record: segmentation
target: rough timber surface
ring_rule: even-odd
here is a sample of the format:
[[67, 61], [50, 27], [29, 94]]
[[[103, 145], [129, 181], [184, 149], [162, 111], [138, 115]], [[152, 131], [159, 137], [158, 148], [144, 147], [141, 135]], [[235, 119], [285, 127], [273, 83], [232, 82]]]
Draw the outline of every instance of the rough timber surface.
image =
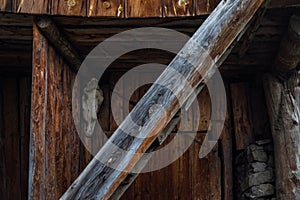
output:
[[[262, 3], [264, 1], [226, 1], [219, 5], [213, 13], [209, 16], [207, 20], [198, 30], [175, 59], [171, 63], [158, 79], [160, 81], [166, 85], [170, 85], [172, 91], [176, 93], [177, 97], [185, 101], [192, 91], [188, 89], [182, 78], [177, 77], [171, 72], [175, 69], [195, 88], [202, 82], [209, 78], [214, 71], [212, 64], [209, 61], [210, 58], [218, 60], [248, 23]], [[128, 116], [110, 139], [110, 141], [126, 150], [130, 150], [136, 152], [145, 152], [149, 147], [157, 136], [163, 129], [179, 109], [179, 103], [175, 96], [171, 93], [160, 87], [153, 85], [132, 111], [131, 115], [142, 128], [139, 130], [132, 130], [138, 134], [145, 136], [152, 136], [145, 139], [138, 139], [128, 135], [121, 130], [133, 129], [128, 123]], [[121, 167], [119, 170], [115, 170], [103, 164], [94, 158], [87, 167], [71, 186], [61, 199], [72, 199], [89, 198], [108, 199], [126, 177], [128, 173], [141, 157], [134, 154], [124, 154], [107, 142], [96, 156], [102, 159], [111, 166], [111, 164]], [[153, 104], [159, 103], [165, 108], [166, 116], [160, 110], [156, 110], [154, 114], [148, 117], [148, 111]], [[183, 62], [182, 57], [197, 65], [195, 69], [187, 63]], [[200, 56], [194, 52], [200, 52], [204, 48], [209, 56]], [[156, 98], [160, 97], [165, 100], [161, 102]], [[201, 71], [204, 77], [200, 77]], [[185, 86], [185, 90], [179, 89]]]

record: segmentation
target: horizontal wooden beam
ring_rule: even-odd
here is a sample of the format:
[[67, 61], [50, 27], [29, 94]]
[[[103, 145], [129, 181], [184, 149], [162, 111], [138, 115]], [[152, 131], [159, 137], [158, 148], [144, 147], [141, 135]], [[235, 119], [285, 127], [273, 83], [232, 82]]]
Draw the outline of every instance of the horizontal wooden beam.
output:
[[47, 38], [56, 51], [58, 51], [63, 58], [68, 64], [75, 72], [79, 70], [81, 64], [83, 59], [81, 57], [73, 47], [71, 43], [64, 35], [59, 29], [55, 23], [48, 17], [37, 17], [36, 20], [36, 24], [39, 29], [43, 35]]
[[272, 8], [281, 7], [296, 6], [300, 6], [300, 0], [271, 0], [270, 5], [267, 7]]
[[[130, 114], [131, 117], [127, 117], [120, 126], [87, 167], [60, 199], [108, 199], [117, 189], [122, 182], [140, 159], [142, 154], [146, 151], [174, 116], [180, 108], [179, 102], [185, 102], [199, 84], [203, 83], [209, 79], [215, 72], [214, 64], [212, 60], [216, 62], [223, 56], [227, 49], [244, 29], [264, 0], [229, 0], [222, 1], [214, 11], [202, 25], [161, 75], [158, 79], [134, 108]], [[133, 119], [140, 126], [132, 127], [131, 119]], [[153, 106], [159, 104], [163, 109], [154, 109]], [[131, 130], [132, 137], [122, 130]], [[167, 85], [169, 90], [158, 85]], [[111, 166], [118, 166], [118, 170], [114, 170]], [[123, 149], [126, 153], [117, 148], [116, 145]], [[143, 136], [143, 138], [137, 138], [134, 136]]]

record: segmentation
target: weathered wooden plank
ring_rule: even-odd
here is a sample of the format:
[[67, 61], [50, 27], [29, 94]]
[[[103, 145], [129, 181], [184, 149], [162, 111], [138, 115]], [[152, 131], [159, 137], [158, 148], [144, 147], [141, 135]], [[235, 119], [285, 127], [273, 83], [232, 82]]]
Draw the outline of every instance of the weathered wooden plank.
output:
[[43, 180], [47, 187], [45, 189], [45, 199], [54, 199], [59, 195], [58, 191], [57, 182], [59, 185], [59, 179], [62, 175], [62, 170], [61, 160], [59, 160], [59, 154], [62, 149], [60, 145], [61, 143], [61, 139], [59, 136], [60, 132], [59, 115], [58, 110], [61, 109], [59, 103], [61, 99], [60, 93], [56, 89], [56, 84], [60, 90], [61, 86], [61, 76], [56, 77], [60, 70], [57, 65], [58, 61], [56, 61], [58, 58], [54, 50], [50, 45], [47, 49], [47, 57], [45, 57], [47, 62], [45, 66], [43, 66], [47, 69], [45, 85], [46, 83], [47, 87], [45, 88], [46, 98], [46, 106], [42, 109], [44, 109], [44, 116], [43, 120], [45, 123], [43, 132], [39, 133], [44, 135], [45, 139], [45, 146], [43, 147], [45, 152], [45, 179]]
[[19, 81], [19, 99], [20, 111], [19, 109], [20, 117], [20, 158], [21, 174], [20, 172], [21, 180], [21, 195], [22, 199], [26, 199], [28, 196], [28, 181], [29, 151], [29, 146], [30, 124], [30, 109], [31, 103], [30, 99], [31, 95], [31, 78], [29, 77], [22, 77]]
[[46, 95], [45, 91], [47, 90], [46, 79], [47, 70], [44, 66], [46, 65], [47, 50], [48, 46], [46, 39], [41, 35], [36, 26], [33, 27], [34, 33], [33, 48], [37, 50], [33, 54], [33, 73], [32, 100], [32, 109], [31, 113], [32, 117], [31, 124], [32, 122], [32, 128], [30, 138], [30, 155], [29, 164], [30, 162], [29, 171], [29, 196], [32, 200], [34, 198], [41, 199], [45, 199], [45, 185], [44, 181], [45, 175], [44, 176], [45, 168], [45, 163], [44, 159], [39, 158], [45, 158], [45, 154], [44, 150], [45, 144], [45, 136], [43, 133], [45, 124], [44, 117], [44, 108], [47, 101]]
[[38, 1], [34, 0], [19, 0], [17, 3], [17, 13], [21, 13], [38, 14], [50, 14], [50, 10], [51, 4], [50, 6], [51, 1], [49, 0]]
[[208, 156], [209, 173], [209, 177], [210, 195], [210, 199], [219, 200], [221, 200], [222, 195], [221, 192], [222, 185], [221, 182], [221, 177], [222, 171], [221, 162], [220, 158], [218, 154], [218, 147], [219, 149], [218, 143]]
[[[192, 172], [192, 188], [191, 186], [192, 195], [194, 198], [203, 199], [210, 199], [210, 188], [209, 181], [210, 183], [209, 174], [209, 170], [208, 159], [209, 158], [205, 157], [201, 159], [199, 157], [199, 153], [202, 143], [204, 140], [205, 135], [203, 134], [197, 134], [195, 140], [190, 149], [191, 157], [191, 165], [193, 169]], [[203, 183], [207, 183], [208, 184], [203, 184]]]
[[10, 12], [14, 10], [12, 10], [13, 6], [13, 2], [15, 1], [11, 0], [2, 0], [0, 3], [0, 11], [8, 11]]
[[227, 200], [232, 200], [234, 191], [233, 184], [233, 139], [232, 122], [231, 115], [232, 117], [232, 107], [230, 99], [231, 97], [229, 86], [229, 84], [225, 85], [227, 96], [227, 109], [226, 118], [224, 124], [223, 131], [222, 129], [221, 141], [219, 145], [220, 150], [220, 154], [222, 166], [222, 184], [221, 188], [222, 192], [222, 199]]
[[254, 132], [256, 141], [258, 140], [262, 140], [272, 138], [270, 129], [268, 116], [265, 98], [265, 95], [263, 87], [262, 77], [263, 76], [259, 75], [253, 78], [255, 79], [251, 82], [250, 89], [250, 103], [251, 113], [253, 132]]
[[200, 15], [209, 14], [215, 9], [220, 2], [220, 0], [195, 0], [196, 2], [196, 15]]
[[[171, 63], [158, 79], [157, 83], [170, 86], [173, 93], [155, 85], [151, 88], [133, 110], [130, 115], [141, 125], [140, 128], [134, 128], [128, 125], [130, 119], [126, 118], [110, 139], [110, 142], [105, 144], [95, 158], [61, 198], [62, 199], [96, 198], [101, 199], [108, 199], [126, 177], [128, 173], [140, 158], [141, 155], [123, 153], [118, 149], [111, 145], [111, 141], [116, 145], [121, 145], [122, 149], [137, 152], [145, 152], [153, 142], [155, 138], [163, 129], [180, 108], [178, 100], [186, 101], [192, 90], [187, 88], [186, 80], [195, 88], [203, 81], [210, 77], [214, 70], [210, 59], [217, 61], [225, 52], [238, 35], [246, 26], [263, 1], [261, 0], [254, 1], [247, 0], [245, 1], [228, 1], [221, 3], [198, 30], [175, 59]], [[155, 114], [148, 116], [148, 112], [151, 106], [160, 102], [165, 109], [167, 115], [164, 115], [160, 109], [155, 110]], [[138, 139], [128, 135], [121, 130], [130, 130], [138, 134], [148, 136], [151, 134], [152, 138]], [[116, 171], [98, 161], [98, 159], [103, 159], [102, 162], [112, 165], [121, 167]], [[174, 69], [181, 74], [184, 78], [174, 75]], [[167, 101], [158, 102], [158, 96], [159, 96]], [[199, 53], [204, 49], [209, 56]], [[203, 78], [198, 74], [206, 74]], [[195, 64], [195, 68], [190, 65]], [[177, 94], [177, 99], [173, 94]], [[192, 63], [185, 62], [186, 60]]]
[[132, 0], [125, 0], [125, 10], [124, 8], [122, 12], [125, 11], [125, 16], [126, 18], [135, 17], [162, 17], [162, 12], [161, 1], [159, 0], [148, 1]]
[[[32, 119], [31, 147], [30, 164], [30, 179], [29, 186], [30, 198], [35, 199], [57, 199], [70, 184], [79, 172], [79, 140], [77, 137], [71, 111], [71, 93], [70, 88], [73, 84], [75, 75], [65, 64], [62, 58], [56, 52], [53, 47], [48, 45], [46, 38], [42, 36], [36, 25], [34, 27], [34, 34], [33, 73], [34, 73], [33, 80]], [[78, 154], [74, 156], [73, 151]], [[77, 158], [77, 160], [72, 160], [72, 158]]]
[[[107, 0], [103, 1], [97, 0], [90, 0], [86, 3], [88, 3], [87, 8], [87, 16], [91, 17], [92, 16], [99, 16], [120, 17], [124, 17], [124, 1], [122, 0]], [[122, 8], [123, 6], [123, 12], [122, 10], [121, 6]]]
[[[5, 153], [6, 175], [5, 173], [6, 179], [6, 184], [7, 190], [6, 194], [8, 199], [21, 199], [21, 180], [19, 174], [21, 170], [20, 161], [20, 154], [19, 131], [19, 117], [18, 96], [18, 84], [16, 78], [5, 78], [3, 81], [3, 104], [5, 105], [3, 108], [4, 118], [5, 144]], [[13, 191], [19, 191], [17, 192], [11, 192]]]
[[[75, 126], [75, 123], [80, 122], [80, 116], [81, 109], [79, 104], [78, 99], [74, 101], [74, 104], [72, 104], [72, 109], [73, 117], [73, 121], [70, 117], [69, 119], [71, 136], [70, 137], [70, 143], [69, 147], [71, 150], [71, 175], [70, 179], [72, 183], [75, 179], [76, 179], [78, 174], [81, 172], [80, 167], [81, 162], [80, 157], [81, 152], [80, 151], [80, 145], [81, 143], [77, 133], [78, 133]], [[69, 100], [68, 101], [69, 106], [71, 102], [71, 90], [68, 88], [75, 88], [79, 87], [79, 86], [75, 84], [73, 80], [69, 80], [69, 82], [65, 84], [65, 85], [67, 92]], [[81, 96], [80, 94], [76, 93], [73, 95], [77, 95]], [[67, 66], [63, 69], [67, 70]]]
[[86, 16], [87, 11], [86, 8], [87, 8], [86, 1], [84, 0], [52, 0], [51, 3], [51, 14], [54, 15], [65, 15], [82, 16]]
[[248, 85], [245, 83], [235, 83], [230, 85], [231, 89], [232, 107], [234, 122], [234, 128], [236, 145], [236, 149], [239, 150], [245, 149], [248, 145], [252, 143], [255, 139], [251, 123], [251, 119], [249, 109], [249, 101], [248, 97], [249, 92]]
[[195, 8], [194, 2], [196, 1], [184, 0], [164, 0], [162, 1], [163, 11], [163, 16], [165, 17], [184, 16], [194, 16], [195, 14], [194, 6]]

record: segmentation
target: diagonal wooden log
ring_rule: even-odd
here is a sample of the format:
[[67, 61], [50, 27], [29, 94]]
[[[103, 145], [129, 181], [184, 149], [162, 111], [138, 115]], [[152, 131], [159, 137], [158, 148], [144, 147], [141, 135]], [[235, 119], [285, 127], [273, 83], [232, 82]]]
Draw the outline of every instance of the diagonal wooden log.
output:
[[79, 54], [75, 49], [72, 44], [60, 30], [54, 22], [50, 17], [37, 17], [35, 20], [37, 26], [44, 36], [45, 36], [55, 49], [64, 59], [74, 72], [77, 72], [83, 60]]
[[[263, 2], [263, 0], [228, 0], [221, 2], [211, 15], [207, 19], [187, 43], [153, 85], [135, 107], [130, 114], [103, 147], [82, 173], [68, 189], [61, 199], [108, 199], [118, 187], [139, 160], [143, 154], [150, 146], [159, 134], [167, 125], [180, 108], [180, 102], [185, 102], [199, 84], [207, 81], [215, 72], [215, 67], [214, 62], [218, 62], [227, 49], [243, 30]], [[149, 109], [156, 104], [160, 104], [160, 109], [156, 109], [153, 114], [149, 116]], [[132, 126], [131, 119], [133, 119], [138, 126]], [[125, 133], [123, 130], [130, 130], [131, 135]], [[167, 89], [159, 85], [165, 85], [169, 88]], [[118, 171], [110, 167], [116, 166]]]

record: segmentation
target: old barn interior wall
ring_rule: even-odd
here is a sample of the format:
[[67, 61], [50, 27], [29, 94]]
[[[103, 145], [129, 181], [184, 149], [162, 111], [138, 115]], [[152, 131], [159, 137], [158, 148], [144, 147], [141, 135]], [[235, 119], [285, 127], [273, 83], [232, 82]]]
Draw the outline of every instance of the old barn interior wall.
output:
[[30, 106], [31, 84], [31, 74], [21, 74], [17, 73], [3, 74], [0, 68], [0, 199], [27, 199], [28, 177], [29, 140], [30, 128]]

